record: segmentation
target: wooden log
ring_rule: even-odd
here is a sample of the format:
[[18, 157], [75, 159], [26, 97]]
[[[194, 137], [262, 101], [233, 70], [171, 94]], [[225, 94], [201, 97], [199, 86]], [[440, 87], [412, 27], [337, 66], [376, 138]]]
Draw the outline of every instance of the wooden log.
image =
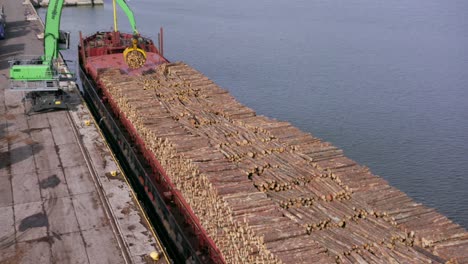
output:
[[[277, 263], [281, 260], [299, 263], [304, 260], [324, 259], [343, 262], [374, 261], [381, 258], [407, 261], [413, 258], [421, 262], [431, 260], [430, 254], [425, 255], [412, 249], [414, 237], [427, 239], [433, 245], [454, 236], [452, 245], [441, 247], [446, 253], [465, 244], [456, 242], [455, 237], [464, 232], [433, 211], [417, 206], [405, 195], [389, 186], [387, 182], [371, 174], [368, 169], [343, 156], [342, 151], [328, 143], [302, 132], [287, 122], [281, 122], [256, 115], [253, 110], [238, 103], [229, 93], [184, 63], [162, 64], [153, 73], [139, 77], [126, 76], [115, 70], [107, 71], [100, 77], [112, 99], [118, 106], [120, 118], [127, 118], [142, 139], [164, 168], [167, 175], [176, 186], [199, 219], [203, 227], [215, 242], [228, 262], [237, 263]], [[409, 232], [405, 228], [416, 229], [416, 236], [407, 237]], [[431, 229], [443, 235], [431, 236]], [[422, 248], [428, 252], [432, 249]]]

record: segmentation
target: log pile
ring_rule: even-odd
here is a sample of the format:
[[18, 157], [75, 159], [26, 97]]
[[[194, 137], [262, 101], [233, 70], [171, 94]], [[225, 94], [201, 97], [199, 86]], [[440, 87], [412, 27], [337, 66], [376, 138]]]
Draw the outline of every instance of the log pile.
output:
[[147, 147], [151, 150], [201, 222], [203, 227], [218, 247], [228, 263], [308, 263], [403, 262], [414, 263], [425, 262], [468, 261], [468, 235], [466, 231], [443, 216], [415, 202], [363, 167], [344, 157], [342, 151], [295, 128], [291, 124], [256, 115], [254, 111], [240, 104], [229, 94], [200, 73], [183, 63], [162, 64], [152, 72], [139, 77], [123, 75], [117, 70], [109, 70], [100, 74], [100, 81], [118, 105], [121, 112], [134, 126]]
[[129, 51], [125, 59], [127, 64], [130, 67], [128, 68], [134, 69], [142, 67], [145, 63], [146, 62], [146, 58], [144, 56], [140, 51], [136, 50], [131, 50], [133, 51]]

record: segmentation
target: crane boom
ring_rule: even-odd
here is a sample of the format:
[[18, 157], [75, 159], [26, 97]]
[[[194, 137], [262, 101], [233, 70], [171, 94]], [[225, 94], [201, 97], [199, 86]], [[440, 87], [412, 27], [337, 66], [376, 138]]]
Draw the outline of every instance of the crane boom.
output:
[[128, 5], [125, 0], [116, 0], [119, 5], [122, 9], [126, 15], [132, 28], [132, 30], [134, 34], [138, 34], [137, 27], [136, 29], [136, 24], [133, 12]]
[[58, 50], [59, 52], [58, 44], [60, 37], [60, 22], [64, 0], [51, 0], [49, 4], [51, 4], [47, 10], [45, 27], [44, 36], [44, 61], [43, 59], [44, 64], [48, 64], [52, 60], [58, 57]]

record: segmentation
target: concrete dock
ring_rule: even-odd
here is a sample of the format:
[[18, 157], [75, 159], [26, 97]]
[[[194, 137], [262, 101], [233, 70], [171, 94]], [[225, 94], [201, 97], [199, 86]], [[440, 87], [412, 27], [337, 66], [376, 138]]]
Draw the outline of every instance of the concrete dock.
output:
[[[101, 0], [65, 0], [64, 3], [65, 6], [81, 6], [86, 5], [90, 6], [99, 5], [103, 5], [105, 1]], [[47, 7], [49, 4], [49, 0], [31, 0], [32, 4], [37, 7]]]
[[[78, 93], [71, 84], [71, 95], [73, 103], [67, 111], [43, 113], [28, 113], [28, 102], [23, 101], [24, 93], [9, 90], [8, 59], [15, 56], [43, 54], [43, 43], [36, 36], [44, 30], [40, 20], [27, 21], [26, 17], [36, 12], [29, 2], [2, 0], [0, 5], [4, 5], [7, 16], [7, 38], [0, 41], [0, 263], [169, 263], [164, 250], [146, 218], [134, 194], [126, 181], [87, 109], [82, 103]], [[150, 252], [158, 252], [161, 258], [157, 261], [150, 260]]]

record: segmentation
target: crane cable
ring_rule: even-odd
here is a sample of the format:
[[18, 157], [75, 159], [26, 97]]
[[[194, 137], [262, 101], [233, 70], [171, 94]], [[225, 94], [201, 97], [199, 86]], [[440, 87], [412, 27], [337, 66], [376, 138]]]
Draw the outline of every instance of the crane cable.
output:
[[116, 4], [116, 0], [113, 0], [113, 7], [114, 23], [114, 32], [117, 32], [118, 31], [117, 22]]

